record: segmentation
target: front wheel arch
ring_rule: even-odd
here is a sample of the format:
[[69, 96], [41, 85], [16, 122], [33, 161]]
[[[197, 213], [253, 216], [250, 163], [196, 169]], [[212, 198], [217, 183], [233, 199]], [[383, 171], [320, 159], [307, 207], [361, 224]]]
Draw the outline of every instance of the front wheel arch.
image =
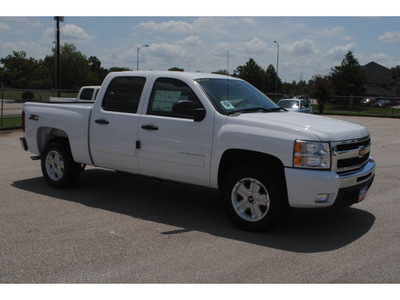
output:
[[285, 206], [284, 197], [285, 193], [281, 190], [276, 178], [273, 174], [269, 174], [267, 170], [257, 165], [241, 165], [235, 169], [227, 176], [222, 189], [224, 206], [228, 216], [235, 225], [242, 229], [258, 232], [267, 230], [270, 226], [282, 216], [284, 211]]

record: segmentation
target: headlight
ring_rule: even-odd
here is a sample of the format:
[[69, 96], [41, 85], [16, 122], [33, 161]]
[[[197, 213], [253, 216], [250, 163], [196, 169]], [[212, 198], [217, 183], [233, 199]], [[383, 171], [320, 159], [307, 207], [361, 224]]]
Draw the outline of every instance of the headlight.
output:
[[330, 160], [331, 162], [330, 153], [330, 148], [329, 143], [319, 142], [304, 141], [300, 140], [296, 140], [295, 143], [293, 161], [293, 166], [298, 168], [321, 169], [330, 169]]

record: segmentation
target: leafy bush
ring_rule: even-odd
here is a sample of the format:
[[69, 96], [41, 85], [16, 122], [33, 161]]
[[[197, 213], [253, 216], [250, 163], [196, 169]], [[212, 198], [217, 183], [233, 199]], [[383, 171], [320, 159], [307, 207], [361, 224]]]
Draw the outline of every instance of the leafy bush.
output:
[[21, 96], [22, 100], [27, 101], [32, 100], [34, 99], [34, 95], [33, 92], [27, 91], [25, 92], [23, 92]]

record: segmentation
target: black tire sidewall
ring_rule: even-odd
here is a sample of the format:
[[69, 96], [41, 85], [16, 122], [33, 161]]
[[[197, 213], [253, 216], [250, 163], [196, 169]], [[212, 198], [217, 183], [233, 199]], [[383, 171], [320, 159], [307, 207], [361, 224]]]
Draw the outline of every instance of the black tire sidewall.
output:
[[[258, 166], [253, 166], [243, 166], [237, 168], [229, 174], [225, 181], [223, 188], [223, 198], [224, 206], [228, 216], [235, 225], [242, 229], [250, 231], [258, 232], [267, 230], [282, 214], [283, 210], [282, 192], [280, 191], [278, 182], [269, 174], [267, 169], [262, 168]], [[266, 215], [261, 220], [254, 222], [248, 221], [239, 216], [236, 212], [233, 206], [231, 197], [233, 188], [237, 182], [245, 178], [253, 178], [261, 182], [267, 190], [270, 200], [270, 206]]]
[[[41, 167], [44, 178], [49, 185], [54, 188], [62, 189], [67, 188], [71, 186], [78, 180], [80, 172], [79, 164], [76, 164], [73, 159], [68, 142], [60, 140], [58, 141], [52, 141], [48, 143], [43, 152], [41, 162]], [[63, 175], [61, 179], [56, 181], [52, 180], [47, 173], [46, 166], [46, 160], [48, 155], [50, 151], [55, 151], [59, 153], [63, 159], [64, 165], [64, 171]]]

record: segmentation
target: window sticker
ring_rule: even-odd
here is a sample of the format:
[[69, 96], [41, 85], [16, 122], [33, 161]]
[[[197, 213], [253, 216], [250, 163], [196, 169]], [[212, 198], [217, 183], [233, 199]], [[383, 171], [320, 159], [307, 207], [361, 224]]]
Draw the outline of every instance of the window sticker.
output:
[[224, 101], [220, 101], [220, 102], [224, 109], [225, 108], [227, 110], [231, 110], [235, 108], [229, 101], [225, 100]]
[[152, 109], [158, 111], [166, 111], [171, 112], [173, 104], [179, 101], [181, 95], [181, 91], [165, 90], [156, 90], [154, 99]]

